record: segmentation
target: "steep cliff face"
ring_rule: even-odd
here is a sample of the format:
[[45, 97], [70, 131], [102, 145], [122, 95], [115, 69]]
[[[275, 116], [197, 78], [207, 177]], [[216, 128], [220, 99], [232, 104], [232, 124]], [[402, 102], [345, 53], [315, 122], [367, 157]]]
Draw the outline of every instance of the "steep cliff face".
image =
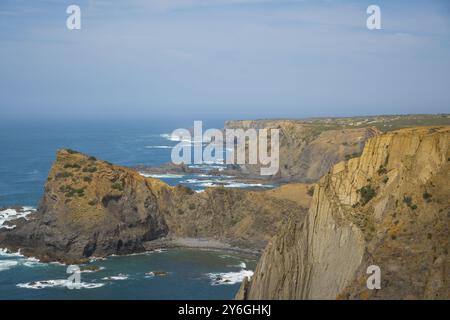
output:
[[[225, 128], [234, 129], [242, 129], [246, 130], [251, 128], [260, 129], [264, 129], [275, 128], [280, 130], [280, 146], [279, 150], [280, 168], [278, 174], [272, 178], [282, 179], [288, 181], [297, 181], [309, 183], [317, 181], [321, 177], [335, 164], [346, 159], [360, 155], [366, 141], [370, 138], [381, 133], [375, 128], [370, 127], [358, 128], [340, 128], [336, 125], [318, 124], [308, 123], [292, 120], [267, 120], [265, 121], [230, 121], [226, 122]], [[260, 171], [260, 165], [240, 165], [242, 172], [252, 175], [257, 175]]]
[[[242, 299], [409, 299], [449, 298], [450, 267], [448, 258], [450, 209], [449, 195], [450, 139], [450, 126], [404, 129], [373, 138], [367, 142], [361, 157], [337, 164], [320, 181], [316, 187], [310, 209], [306, 216], [292, 217], [279, 231], [266, 248], [252, 280], [243, 284], [237, 296]], [[366, 285], [367, 269], [372, 264], [381, 268], [381, 290], [369, 290]]]
[[235, 189], [211, 188], [201, 193], [197, 193], [190, 189], [182, 186], [172, 187], [157, 179], [147, 178], [130, 169], [113, 165], [74, 151], [60, 150], [49, 174], [44, 196], [36, 214], [28, 221], [20, 223], [14, 230], [0, 230], [0, 246], [16, 250], [21, 249], [23, 253], [39, 257], [45, 260], [57, 260], [70, 261], [95, 256], [104, 256], [112, 254], [124, 254], [143, 251], [149, 241], [166, 237], [188, 237], [220, 240], [239, 247], [262, 249], [270, 238], [283, 218], [294, 212], [301, 214], [306, 212], [310, 199], [305, 185], [293, 185], [276, 190], [258, 192]]
[[30, 222], [5, 235], [4, 243], [13, 249], [21, 248], [26, 253], [28, 252], [47, 260], [70, 260], [93, 255], [101, 256], [115, 253], [122, 254], [144, 250], [141, 243], [166, 235], [169, 229], [159, 210], [156, 197], [151, 189], [165, 186], [155, 179], [147, 179], [128, 169], [112, 165], [77, 152], [60, 150], [49, 174], [44, 195], [37, 213]]

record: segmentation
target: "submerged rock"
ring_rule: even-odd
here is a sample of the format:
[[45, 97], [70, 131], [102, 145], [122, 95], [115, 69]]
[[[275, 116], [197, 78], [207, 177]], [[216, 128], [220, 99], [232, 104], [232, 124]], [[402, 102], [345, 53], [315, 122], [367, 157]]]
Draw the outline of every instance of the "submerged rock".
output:
[[162, 271], [152, 271], [145, 273], [145, 275], [150, 276], [167, 276], [168, 274], [168, 272]]

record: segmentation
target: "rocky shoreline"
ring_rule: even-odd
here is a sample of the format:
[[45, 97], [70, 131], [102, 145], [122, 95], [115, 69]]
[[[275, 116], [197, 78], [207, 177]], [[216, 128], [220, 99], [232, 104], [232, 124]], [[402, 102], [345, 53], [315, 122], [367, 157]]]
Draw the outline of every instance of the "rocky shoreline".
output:
[[289, 187], [263, 191], [258, 191], [217, 187], [207, 188], [203, 193], [196, 193], [192, 189], [182, 186], [172, 187], [158, 179], [144, 177], [140, 173], [125, 167], [115, 166], [109, 163], [72, 150], [60, 150], [49, 174], [43, 198], [35, 214], [12, 230], [0, 229], [0, 246], [15, 251], [21, 250], [24, 255], [35, 257], [45, 262], [56, 261], [70, 264], [83, 262], [94, 256], [123, 255], [147, 251], [149, 247], [189, 247], [225, 250], [244, 253], [255, 253], [264, 248], [282, 221], [292, 214], [299, 215], [306, 213], [309, 196], [305, 185], [294, 184]]
[[144, 244], [145, 250], [152, 251], [162, 249], [176, 249], [180, 248], [191, 249], [198, 249], [212, 251], [217, 251], [227, 253], [231, 253], [245, 256], [254, 257], [259, 257], [264, 249], [262, 248], [242, 248], [233, 246], [226, 242], [211, 239], [197, 238], [171, 238], [169, 239], [161, 239], [152, 241]]

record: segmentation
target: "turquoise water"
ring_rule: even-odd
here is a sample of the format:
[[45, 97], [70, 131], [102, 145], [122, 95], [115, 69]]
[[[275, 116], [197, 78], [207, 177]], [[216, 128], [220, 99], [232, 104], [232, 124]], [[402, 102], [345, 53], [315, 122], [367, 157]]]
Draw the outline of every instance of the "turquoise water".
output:
[[[232, 299], [244, 275], [254, 268], [255, 262], [241, 257], [218, 252], [184, 249], [186, 250], [171, 250], [155, 253], [110, 258], [92, 262], [103, 270], [90, 273], [81, 273], [84, 288], [71, 290], [60, 284], [69, 276], [66, 272], [66, 266], [54, 264], [45, 264], [21, 257], [2, 253], [0, 257], [0, 299]], [[177, 128], [189, 128], [193, 122], [137, 121], [111, 121], [107, 122], [89, 121], [55, 121], [42, 122], [30, 121], [5, 122], [0, 127], [0, 208], [15, 206], [37, 206], [41, 197], [48, 172], [54, 160], [56, 150], [60, 148], [71, 148], [120, 165], [133, 166], [141, 165], [156, 166], [170, 161], [171, 146], [177, 143], [162, 136]], [[198, 190], [213, 184], [215, 180], [222, 179], [233, 185], [232, 177], [211, 178], [205, 175], [189, 175], [161, 178], [169, 184], [182, 183]], [[165, 271], [168, 275], [149, 277], [144, 274], [151, 271]], [[36, 288], [39, 281], [43, 281], [45, 288]], [[216, 121], [215, 126], [220, 128], [222, 121]], [[217, 283], [216, 279], [229, 280]], [[217, 276], [220, 272], [226, 274]]]

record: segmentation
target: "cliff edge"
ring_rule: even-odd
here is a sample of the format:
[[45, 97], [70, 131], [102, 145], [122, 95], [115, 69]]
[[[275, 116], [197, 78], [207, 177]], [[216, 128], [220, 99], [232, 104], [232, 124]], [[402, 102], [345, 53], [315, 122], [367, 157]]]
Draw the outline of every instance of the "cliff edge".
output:
[[[266, 248], [250, 281], [244, 281], [236, 297], [242, 299], [450, 299], [449, 227], [450, 215], [449, 189], [450, 145], [450, 126], [404, 129], [378, 136], [368, 140], [360, 157], [338, 163], [319, 182], [315, 189], [311, 206], [306, 216], [294, 216], [284, 223]], [[379, 266], [381, 271], [381, 290], [368, 290], [366, 283], [368, 276], [367, 267], [371, 265]]]

